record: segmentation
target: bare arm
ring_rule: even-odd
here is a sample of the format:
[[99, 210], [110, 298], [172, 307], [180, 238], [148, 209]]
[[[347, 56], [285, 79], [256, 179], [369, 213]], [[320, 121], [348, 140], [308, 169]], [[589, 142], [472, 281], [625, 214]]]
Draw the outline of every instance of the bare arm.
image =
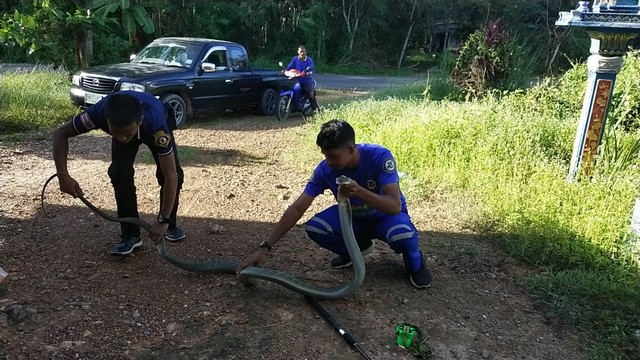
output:
[[69, 147], [69, 138], [77, 136], [78, 134], [71, 123], [71, 120], [58, 128], [54, 131], [52, 139], [52, 151], [61, 191], [76, 197], [83, 194], [83, 193], [76, 180], [71, 177], [68, 172], [67, 163]]
[[[178, 182], [177, 170], [174, 153], [169, 154], [164, 156], [159, 156], [159, 166], [164, 178], [163, 190], [161, 195], [162, 201], [161, 200], [162, 206], [159, 213], [167, 217], [172, 213], [172, 212], [176, 197]], [[153, 242], [157, 244], [161, 240], [168, 228], [168, 224], [164, 223], [155, 222], [149, 232], [149, 236]]]
[[174, 153], [163, 156], [159, 156], [159, 166], [164, 178], [163, 191], [161, 195], [162, 199], [162, 208], [160, 209], [160, 213], [166, 216], [170, 215], [173, 209], [177, 192], [178, 180], [176, 163]]

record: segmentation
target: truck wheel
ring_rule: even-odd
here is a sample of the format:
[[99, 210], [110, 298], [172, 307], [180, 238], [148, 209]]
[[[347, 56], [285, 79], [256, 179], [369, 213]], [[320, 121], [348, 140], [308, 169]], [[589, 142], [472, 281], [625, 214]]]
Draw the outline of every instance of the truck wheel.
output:
[[286, 120], [289, 115], [291, 111], [291, 96], [287, 95], [285, 95], [280, 97], [277, 106], [277, 118], [282, 121]]
[[187, 109], [186, 105], [184, 101], [181, 96], [174, 94], [170, 93], [162, 96], [161, 99], [162, 102], [166, 103], [173, 108], [175, 115], [177, 128], [183, 127], [186, 121], [187, 113]]
[[270, 116], [274, 115], [276, 112], [277, 97], [276, 93], [274, 89], [268, 88], [263, 92], [260, 105], [260, 111], [263, 115]]

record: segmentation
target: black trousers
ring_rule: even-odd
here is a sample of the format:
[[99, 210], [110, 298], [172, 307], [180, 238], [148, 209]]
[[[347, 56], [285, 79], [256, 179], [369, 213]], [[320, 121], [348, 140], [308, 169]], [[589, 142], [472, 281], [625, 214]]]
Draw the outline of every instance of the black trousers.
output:
[[[136, 187], [134, 181], [134, 162], [139, 149], [140, 144], [145, 143], [137, 139], [134, 139], [128, 143], [121, 143], [112, 138], [112, 161], [108, 171], [115, 193], [118, 217], [130, 217], [139, 218], [137, 204]], [[178, 179], [178, 184], [175, 201], [170, 217], [170, 226], [175, 226], [178, 206], [179, 202], [179, 195], [184, 179], [184, 174], [178, 159], [177, 148], [172, 140], [172, 144], [174, 151], [169, 156], [174, 156], [176, 164]], [[160, 168], [159, 163], [158, 155], [152, 144], [146, 144], [150, 149], [156, 164], [156, 176], [160, 189], [160, 205], [159, 212], [162, 205], [162, 192], [164, 188], [164, 177]], [[121, 233], [125, 235], [140, 236], [140, 229], [137, 225], [125, 223], [121, 223]]]
[[311, 103], [312, 110], [316, 110], [318, 107], [317, 101], [314, 93], [314, 89], [313, 84], [309, 83], [300, 83], [300, 85], [303, 90], [307, 95]]

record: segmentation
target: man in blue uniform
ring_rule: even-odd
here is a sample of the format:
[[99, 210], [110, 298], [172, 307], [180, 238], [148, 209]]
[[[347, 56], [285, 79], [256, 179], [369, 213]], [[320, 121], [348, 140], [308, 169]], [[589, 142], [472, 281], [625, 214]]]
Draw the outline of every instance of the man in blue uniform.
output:
[[[147, 93], [131, 91], [122, 91], [107, 96], [100, 101], [58, 128], [53, 135], [53, 155], [56, 167], [61, 191], [76, 197], [83, 194], [78, 182], [70, 176], [67, 167], [67, 161], [70, 138], [99, 128], [112, 136], [112, 161], [108, 173], [115, 191], [118, 217], [139, 217], [137, 207], [136, 188], [134, 182], [134, 161], [140, 145], [144, 144], [149, 147], [156, 163], [156, 177], [161, 189], [159, 214], [149, 233], [151, 240], [156, 244], [164, 237], [170, 241], [179, 241], [185, 239], [185, 234], [176, 224], [179, 193], [183, 183], [184, 176], [177, 157], [177, 150], [172, 131], [167, 124], [171, 114], [161, 101]], [[114, 255], [127, 255], [142, 244], [139, 226], [122, 222], [120, 240], [110, 252]]]
[[301, 45], [298, 48], [298, 55], [293, 58], [285, 70], [290, 70], [294, 69], [305, 73], [305, 76], [298, 77], [298, 81], [302, 89], [307, 95], [311, 103], [311, 108], [315, 111], [318, 107], [317, 101], [314, 92], [313, 83], [313, 79], [312, 77], [315, 71], [314, 63], [311, 57], [307, 55], [305, 46]]
[[[350, 198], [351, 203], [353, 230], [360, 249], [364, 255], [374, 250], [372, 239], [379, 239], [388, 244], [392, 250], [403, 255], [404, 264], [412, 284], [417, 288], [427, 288], [431, 285], [432, 276], [419, 248], [418, 233], [408, 214], [405, 199], [399, 188], [399, 179], [395, 160], [390, 151], [382, 146], [371, 144], [356, 144], [354, 129], [345, 120], [331, 120], [321, 126], [316, 142], [326, 158], [317, 167], [302, 193], [285, 212], [268, 237], [260, 244], [260, 248], [241, 263], [238, 270], [250, 265], [264, 263], [272, 246], [293, 227], [309, 207], [316, 196], [329, 189], [337, 199], [338, 193]], [[317, 214], [306, 223], [306, 232], [314, 242], [338, 255], [331, 262], [332, 268], [342, 268], [352, 265], [341, 232], [337, 204]], [[343, 175], [352, 179], [350, 184], [337, 185], [335, 179]]]

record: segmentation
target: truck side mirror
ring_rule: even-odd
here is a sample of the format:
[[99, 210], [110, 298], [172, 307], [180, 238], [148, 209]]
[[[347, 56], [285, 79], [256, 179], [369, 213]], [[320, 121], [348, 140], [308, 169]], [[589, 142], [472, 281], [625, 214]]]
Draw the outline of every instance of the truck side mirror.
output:
[[136, 54], [131, 54], [129, 58], [130, 61], [132, 61], [136, 58]]
[[202, 64], [202, 68], [203, 72], [214, 72], [215, 70], [215, 64], [207, 62], [203, 62]]

